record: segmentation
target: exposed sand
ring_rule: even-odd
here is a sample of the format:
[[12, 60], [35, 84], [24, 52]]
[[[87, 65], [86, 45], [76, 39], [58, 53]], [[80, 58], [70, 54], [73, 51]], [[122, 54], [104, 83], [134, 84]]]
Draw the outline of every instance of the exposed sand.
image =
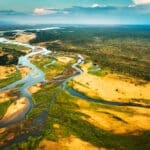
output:
[[6, 90], [2, 92], [0, 92], [0, 103], [1, 103], [11, 100], [9, 99], [13, 100], [16, 100], [17, 99], [19, 95], [18, 91], [14, 90], [16, 89], [12, 89], [10, 90]]
[[25, 111], [24, 110], [27, 108], [28, 104], [28, 100], [27, 102], [26, 98], [22, 98], [18, 100], [10, 105], [7, 110], [3, 117], [0, 121], [5, 122], [7, 122], [8, 120], [8, 122], [12, 120], [15, 120], [15, 118], [19, 118], [21, 113]]
[[0, 95], [0, 103], [2, 103], [8, 101], [9, 101], [10, 98], [9, 97], [6, 91], [5, 92], [1, 92]]
[[37, 83], [35, 86], [31, 86], [29, 89], [29, 92], [32, 94], [38, 92], [41, 88], [41, 83]]
[[26, 77], [29, 72], [31, 72], [31, 69], [27, 67], [21, 67], [19, 70], [21, 74], [22, 78]]
[[58, 124], [53, 124], [53, 128], [58, 129], [60, 128], [60, 125]]
[[[82, 109], [79, 111], [90, 116], [91, 117], [87, 118], [83, 117], [83, 119], [88, 121], [89, 122], [102, 129], [112, 131], [113, 133], [120, 134], [132, 133], [134, 134], [138, 132], [136, 131], [149, 130], [150, 130], [150, 110], [145, 110], [144, 108], [140, 108], [143, 112], [147, 112], [147, 115], [141, 114], [129, 114], [121, 112], [114, 111], [109, 109], [99, 108], [99, 110], [97, 111], [90, 110], [86, 109]], [[115, 117], [117, 117], [121, 119], [123, 120], [121, 120], [115, 118]], [[148, 115], [149, 113], [149, 117]], [[114, 117], [112, 116], [116, 116]]]
[[87, 68], [92, 64], [85, 64], [87, 65], [82, 65], [82, 68], [84, 71], [85, 72], [81, 75], [74, 78], [74, 89], [75, 89], [82, 92], [91, 97], [100, 97], [107, 100], [114, 101], [129, 101], [132, 99], [141, 99], [150, 100], [150, 83], [138, 85], [137, 85], [136, 81], [135, 84], [130, 78], [125, 80], [123, 78], [116, 74], [110, 74], [103, 77], [92, 75], [88, 73]]
[[0, 66], [0, 79], [4, 79], [8, 77], [10, 75], [14, 73], [15, 73], [16, 69], [14, 66], [8, 66], [10, 67], [6, 66]]
[[41, 141], [39, 145], [38, 150], [106, 150], [103, 148], [98, 148], [94, 146], [87, 142], [83, 141], [80, 139], [76, 137], [72, 136], [70, 136], [70, 137], [58, 140], [60, 141], [58, 142], [54, 142], [46, 140], [46, 139]]
[[146, 108], [128, 107], [124, 106], [120, 107], [114, 106], [105, 108], [105, 105], [98, 105], [93, 107], [92, 108], [90, 103], [81, 99], [76, 99], [76, 102], [79, 106], [80, 108], [76, 110], [85, 114], [89, 116], [87, 117], [82, 117], [83, 120], [85, 120], [98, 127], [101, 129], [107, 130], [112, 132], [116, 134], [135, 134], [133, 135], [140, 133], [140, 131], [149, 130], [150, 130], [150, 109]]
[[28, 42], [36, 37], [36, 35], [32, 33], [18, 33], [16, 39], [15, 37], [15, 41], [19, 42], [26, 43]]
[[0, 128], [0, 134], [4, 133], [6, 130], [6, 128]]
[[61, 56], [57, 57], [57, 59], [58, 61], [63, 63], [66, 64], [73, 60], [73, 58], [63, 56], [59, 57]]

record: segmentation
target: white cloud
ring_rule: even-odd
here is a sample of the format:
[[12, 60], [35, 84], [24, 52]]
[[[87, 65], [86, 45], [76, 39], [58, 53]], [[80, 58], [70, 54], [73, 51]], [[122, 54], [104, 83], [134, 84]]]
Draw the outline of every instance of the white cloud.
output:
[[136, 5], [149, 4], [150, 4], [150, 0], [133, 0], [133, 1]]
[[39, 15], [53, 14], [57, 13], [57, 11], [52, 9], [48, 9], [40, 8], [35, 8], [34, 13], [34, 14]]
[[100, 5], [96, 3], [94, 3], [94, 5], [93, 3], [91, 7], [93, 8], [102, 7], [106, 7], [106, 5]]
[[94, 4], [93, 3], [91, 7], [93, 8], [100, 7], [100, 5], [95, 3]]
[[63, 14], [69, 14], [69, 11], [62, 11]]
[[136, 5], [134, 4], [132, 4], [127, 7], [131, 8], [136, 7]]

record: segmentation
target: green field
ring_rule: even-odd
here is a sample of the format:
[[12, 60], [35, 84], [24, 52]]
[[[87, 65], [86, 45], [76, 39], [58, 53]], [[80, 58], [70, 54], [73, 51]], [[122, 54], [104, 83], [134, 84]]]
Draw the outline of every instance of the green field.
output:
[[16, 72], [10, 75], [5, 79], [1, 79], [0, 82], [0, 88], [2, 88], [16, 81], [21, 79], [21, 75], [19, 71], [16, 71]]
[[6, 102], [0, 103], [0, 120], [2, 118], [5, 113], [7, 109], [11, 103], [12, 102], [8, 101]]

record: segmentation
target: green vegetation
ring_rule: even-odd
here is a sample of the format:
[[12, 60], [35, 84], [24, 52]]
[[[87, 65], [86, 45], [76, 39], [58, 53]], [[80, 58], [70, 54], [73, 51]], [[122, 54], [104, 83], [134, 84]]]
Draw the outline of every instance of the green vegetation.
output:
[[0, 103], [0, 120], [2, 118], [10, 104], [11, 104], [11, 101], [8, 101]]
[[52, 79], [52, 77], [54, 77], [59, 74], [63, 72], [62, 71], [66, 68], [61, 64], [60, 64], [57, 62], [53, 64], [48, 66], [49, 67], [44, 67], [44, 65], [51, 63], [54, 59], [55, 58], [40, 56], [36, 56], [32, 61], [33, 65], [34, 64], [45, 73], [46, 80], [47, 79]]
[[19, 150], [17, 149], [24, 150], [35, 150], [35, 149], [37, 145], [41, 139], [41, 136], [37, 137], [36, 135], [36, 138], [31, 136], [30, 136], [26, 139], [27, 140], [18, 144], [17, 143], [12, 145], [11, 148], [13, 150]]
[[99, 112], [98, 107], [99, 109], [99, 106], [102, 108], [115, 111], [120, 112], [126, 113], [132, 115], [133, 113], [135, 113], [126, 107], [110, 106], [111, 105], [102, 105], [94, 103], [91, 103], [90, 108], [94, 109], [94, 110]]
[[[40, 55], [38, 56], [34, 56], [32, 60], [30, 61], [37, 66], [39, 68], [44, 71], [45, 71], [44, 68], [45, 70], [44, 65], [45, 65], [50, 63], [55, 59], [49, 56], [44, 56]], [[49, 65], [49, 67], [50, 67], [50, 66]]]
[[16, 36], [16, 32], [4, 32], [3, 36], [5, 36], [5, 37], [13, 39], [14, 36]]
[[101, 74], [101, 68], [99, 66], [95, 65], [94, 67], [94, 65], [89, 68], [88, 69], [88, 73], [90, 73], [94, 75], [100, 76]]
[[83, 87], [88, 88], [90, 88], [88, 86], [74, 80], [72, 80], [67, 83], [67, 87], [69, 87], [73, 88], [75, 84], [77, 84]]
[[19, 56], [24, 55], [25, 55], [25, 50], [28, 49], [22, 46], [20, 46], [9, 44], [4, 44], [0, 43], [0, 58], [1, 62], [0, 60], [0, 65], [6, 65], [17, 64]]
[[[30, 61], [34, 64], [45, 73], [46, 77], [46, 79], [51, 79], [56, 76], [63, 73], [64, 70], [65, 72], [65, 68], [66, 70], [68, 66], [69, 67], [72, 62], [67, 63], [69, 64], [64, 64], [58, 61], [56, 59], [56, 58], [49, 56], [36, 56]], [[49, 64], [54, 60], [56, 60], [56, 61], [56, 62], [46, 67], [45, 66], [45, 65]]]
[[[70, 95], [67, 91], [62, 90], [61, 81], [50, 84], [42, 85], [41, 90], [33, 94], [32, 98], [34, 105], [23, 121], [8, 128], [5, 132], [0, 135], [0, 142], [6, 144], [6, 149], [18, 150], [19, 149], [37, 149], [39, 143], [43, 138], [52, 141], [57, 141], [70, 136], [73, 135], [80, 139], [100, 148], [103, 147], [107, 149], [124, 150], [143, 150], [141, 149], [149, 150], [150, 144], [148, 140], [150, 136], [150, 131], [143, 130], [136, 132], [136, 135], [131, 133], [123, 134], [116, 134], [111, 131], [109, 131], [95, 125], [89, 121], [90, 115], [85, 114], [80, 112], [83, 108], [98, 113], [105, 115], [111, 119], [113, 119], [117, 122], [124, 124], [128, 124], [127, 120], [116, 113], [112, 113], [111, 111], [121, 112], [131, 117], [138, 112], [129, 107], [123, 106], [114, 106], [89, 102], [89, 106], [82, 106], [82, 102], [80, 105], [79, 99]], [[62, 51], [70, 53], [78, 53], [85, 54], [89, 60], [94, 60], [94, 65], [88, 68], [88, 72], [94, 75], [102, 76], [112, 71], [119, 72], [148, 80], [150, 79], [149, 74], [149, 50], [150, 46], [149, 42], [150, 34], [150, 30], [143, 28], [134, 28], [126, 26], [128, 27], [107, 28], [101, 27], [69, 27], [61, 29], [57, 32], [54, 30], [42, 31], [36, 32], [37, 36], [31, 43], [46, 42], [47, 47], [55, 51]], [[42, 70], [46, 74], [46, 79], [51, 79], [59, 74], [64, 75], [63, 79], [69, 76], [73, 72], [70, 66], [72, 62], [67, 64], [57, 61], [53, 64], [46, 67], [43, 66], [50, 63], [56, 58], [49, 56], [35, 56], [31, 58], [32, 63]], [[2, 59], [2, 64], [5, 65], [16, 63], [17, 59], [22, 53], [21, 48], [17, 48], [10, 45], [9, 46], [3, 45], [0, 52], [8, 57]], [[0, 87], [5, 86], [19, 79], [21, 75], [17, 72], [7, 77], [9, 78], [0, 81]], [[10, 101], [0, 104], [0, 116], [1, 118], [10, 104]], [[78, 82], [71, 81], [67, 84], [71, 87], [75, 84], [79, 84], [87, 88], [89, 87]], [[134, 99], [134, 102], [139, 102], [147, 104], [145, 100]], [[9, 60], [8, 55], [12, 54], [15, 59]], [[12, 134], [14, 135], [14, 139], [10, 139]], [[13, 48], [17, 50], [11, 53]], [[13, 36], [11, 34], [7, 36]], [[20, 87], [21, 85], [16, 86]]]
[[[20, 148], [24, 149], [25, 148], [30, 149], [28, 148], [36, 149], [37, 146], [41, 139], [45, 138], [52, 141], [58, 141], [59, 138], [68, 137], [71, 135], [73, 135], [98, 147], [104, 147], [108, 149], [125, 150], [125, 149], [132, 150], [139, 150], [143, 148], [148, 149], [149, 145], [146, 141], [150, 134], [150, 132], [148, 131], [142, 133], [138, 136], [130, 135], [121, 135], [113, 134], [112, 132], [101, 129], [86, 121], [83, 117], [88, 118], [89, 116], [79, 112], [78, 111], [80, 107], [76, 104], [76, 98], [72, 97], [66, 92], [61, 90], [58, 83], [57, 84], [47, 85], [42, 88], [40, 92], [33, 94], [33, 98], [35, 106], [27, 116], [27, 119], [31, 119], [35, 121], [33, 121], [32, 125], [37, 132], [42, 131], [40, 135], [29, 137], [30, 138], [26, 141], [16, 144], [11, 147], [15, 149]], [[119, 121], [124, 122], [121, 118], [107, 114]], [[55, 124], [59, 125], [57, 129], [54, 125]], [[99, 105], [100, 108], [104, 105]], [[31, 143], [29, 142], [31, 138]]]
[[[150, 32], [149, 28], [132, 26], [112, 27], [90, 27], [84, 26], [86, 27], [67, 27], [59, 30], [57, 33], [56, 30], [41, 31], [36, 33], [37, 37], [31, 41], [31, 43], [46, 42], [49, 49], [56, 51], [74, 52], [88, 55], [94, 62], [94, 63], [99, 65], [101, 68], [105, 67], [109, 67], [111, 71], [119, 72], [125, 74], [131, 75], [135, 77], [139, 77], [146, 80], [150, 80], [149, 71], [150, 70], [149, 66], [150, 55], [149, 51], [150, 45], [149, 41], [150, 37]], [[49, 40], [49, 45], [48, 43]]]
[[0, 32], [0, 37], [4, 35], [2, 34], [4, 33]]
[[18, 51], [22, 51], [28, 49], [26, 47], [19, 45], [10, 44], [6, 44], [0, 43], [0, 48], [2, 49], [6, 49]]
[[5, 79], [1, 79], [0, 82], [0, 88], [4, 87], [20, 79], [21, 79], [21, 75], [18, 70], [17, 72], [16, 70], [16, 72], [10, 75]]

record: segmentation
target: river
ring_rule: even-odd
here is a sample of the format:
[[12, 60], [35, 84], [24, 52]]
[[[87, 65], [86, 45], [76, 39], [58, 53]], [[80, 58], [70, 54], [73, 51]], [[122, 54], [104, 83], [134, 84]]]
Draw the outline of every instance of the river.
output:
[[[22, 84], [23, 85], [19, 88], [20, 94], [21, 92], [21, 97], [25, 97], [27, 100], [27, 106], [25, 110], [20, 114], [19, 113], [16, 117], [8, 118], [8, 119], [4, 121], [2, 120], [4, 119], [0, 120], [0, 127], [2, 127], [10, 125], [20, 121], [24, 119], [26, 115], [30, 110], [33, 106], [33, 103], [30, 92], [28, 91], [29, 87], [30, 87], [40, 82], [45, 82], [45, 73], [38, 68], [33, 64], [30, 62], [29, 57], [31, 57], [35, 55], [46, 55], [51, 53], [51, 51], [50, 51], [45, 48], [39, 46], [35, 46], [14, 41], [9, 40], [5, 38], [0, 38], [0, 43], [18, 45], [23, 46], [31, 49], [33, 51], [24, 56], [20, 56], [18, 60], [18, 63], [16, 67], [19, 69], [21, 66], [25, 66], [31, 68], [31, 72], [27, 74], [27, 76], [26, 77], [11, 84], [6, 86], [6, 87], [0, 89], [0, 92], [2, 92], [6, 90], [11, 89], [17, 86], [18, 85]], [[78, 55], [78, 59], [76, 63], [72, 65], [72, 68], [77, 71], [79, 75], [80, 74], [82, 73], [82, 70], [77, 66], [84, 62], [84, 58], [80, 55]], [[73, 75], [73, 76], [66, 79], [62, 84], [62, 87], [65, 91], [66, 87], [66, 83], [70, 81], [75, 75]], [[52, 62], [44, 66], [45, 68], [50, 65], [54, 64], [56, 61], [57, 60], [53, 60]]]
[[[0, 92], [3, 92], [4, 90], [11, 89], [21, 84], [22, 85], [19, 89], [20, 93], [21, 93], [21, 97], [25, 97], [27, 100], [27, 106], [25, 110], [20, 113], [15, 116], [17, 117], [11, 117], [4, 121], [3, 122], [3, 117], [0, 121], [0, 127], [5, 127], [20, 121], [24, 119], [27, 113], [31, 110], [33, 106], [33, 102], [31, 97], [31, 93], [28, 91], [29, 87], [30, 87], [40, 82], [45, 82], [45, 73], [30, 62], [29, 57], [31, 57], [35, 55], [46, 55], [51, 53], [51, 51], [39, 46], [35, 46], [14, 41], [9, 40], [4, 38], [0, 38], [0, 43], [10, 44], [19, 45], [30, 48], [32, 51], [26, 55], [24, 56], [20, 56], [16, 67], [19, 69], [21, 66], [25, 66], [31, 68], [31, 72], [27, 74], [27, 76], [26, 77], [11, 84], [6, 86], [6, 87], [0, 89]], [[76, 76], [80, 75], [83, 73], [82, 69], [80, 69], [79, 65], [83, 63], [84, 63], [84, 58], [80, 55], [78, 55], [77, 58], [78, 58], [76, 63], [73, 64], [72, 67], [76, 72], [76, 73], [66, 79], [62, 82], [62, 89], [67, 91], [72, 95], [80, 98], [87, 101], [92, 102], [99, 104], [109, 105], [114, 106], [126, 106], [143, 107], [147, 107], [140, 104], [132, 103], [112, 102], [110, 101], [99, 99], [100, 100], [96, 99], [90, 98], [83, 94], [71, 88], [67, 87], [67, 83], [71, 80]], [[53, 64], [57, 61], [55, 60], [51, 60], [53, 61], [48, 64], [44, 65], [44, 68], [48, 67], [48, 66]]]
[[25, 66], [31, 68], [31, 71], [26, 77], [11, 84], [6, 86], [6, 87], [0, 89], [0, 92], [3, 92], [4, 90], [11, 89], [17, 86], [18, 85], [22, 84], [23, 85], [19, 88], [20, 94], [21, 92], [21, 97], [26, 97], [27, 101], [27, 105], [28, 104], [26, 108], [22, 113], [17, 115], [13, 120], [11, 118], [4, 122], [3, 121], [2, 119], [0, 122], [0, 126], [3, 126], [18, 122], [18, 121], [22, 120], [25, 116], [30, 110], [32, 108], [33, 104], [30, 92], [28, 91], [29, 87], [30, 87], [40, 82], [45, 82], [45, 76], [44, 72], [39, 69], [34, 65], [30, 62], [29, 57], [31, 57], [35, 55], [40, 55], [38, 54], [46, 55], [52, 52], [50, 51], [45, 48], [38, 46], [33, 46], [29, 44], [26, 44], [13, 41], [8, 40], [4, 38], [0, 38], [0, 43], [11, 44], [24, 46], [31, 49], [33, 51], [24, 56], [20, 56], [18, 61], [18, 65], [16, 66], [18, 69], [22, 66]]

